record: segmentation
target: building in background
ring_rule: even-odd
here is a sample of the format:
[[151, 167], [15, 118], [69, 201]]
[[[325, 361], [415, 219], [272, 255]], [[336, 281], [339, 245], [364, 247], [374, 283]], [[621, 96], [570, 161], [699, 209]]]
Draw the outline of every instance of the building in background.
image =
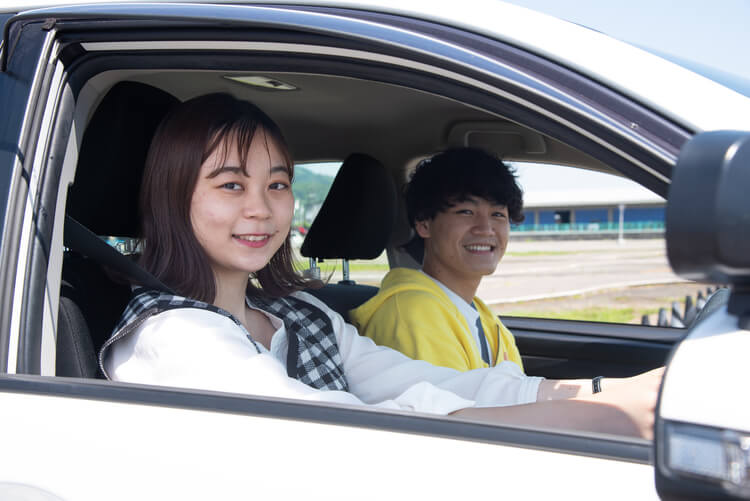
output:
[[632, 189], [624, 188], [619, 190], [607, 190], [585, 189], [578, 190], [532, 191], [525, 194], [524, 212], [527, 218], [522, 224], [513, 226], [512, 235], [520, 237], [617, 238], [646, 238], [663, 236], [665, 215], [665, 199], [644, 189]]

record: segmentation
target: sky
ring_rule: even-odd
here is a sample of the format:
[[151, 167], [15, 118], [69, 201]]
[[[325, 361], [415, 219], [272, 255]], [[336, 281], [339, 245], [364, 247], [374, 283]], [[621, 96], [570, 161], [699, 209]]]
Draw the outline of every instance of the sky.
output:
[[711, 71], [714, 79], [750, 96], [750, 58], [747, 49], [750, 44], [750, 1], [745, 0], [512, 0], [504, 1], [525, 7], [594, 29], [664, 56], [669, 56], [677, 62], [696, 71]]

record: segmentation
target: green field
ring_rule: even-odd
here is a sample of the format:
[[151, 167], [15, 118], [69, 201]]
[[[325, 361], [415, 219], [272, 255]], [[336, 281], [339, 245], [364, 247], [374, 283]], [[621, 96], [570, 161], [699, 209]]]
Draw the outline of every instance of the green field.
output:
[[[349, 263], [350, 272], [375, 272], [388, 271], [390, 266], [386, 263], [380, 263], [372, 261], [364, 261], [354, 260]], [[341, 270], [342, 266], [341, 260], [319, 262], [318, 265], [322, 272], [328, 272]], [[295, 261], [295, 268], [302, 270], [309, 268], [309, 262], [306, 260], [299, 260]]]
[[539, 318], [551, 318], [569, 320], [576, 320], [619, 323], [630, 323], [636, 314], [633, 308], [617, 308], [595, 307], [587, 307], [589, 308], [567, 310], [563, 311], [540, 311], [512, 310], [503, 312], [502, 316], [513, 316]]

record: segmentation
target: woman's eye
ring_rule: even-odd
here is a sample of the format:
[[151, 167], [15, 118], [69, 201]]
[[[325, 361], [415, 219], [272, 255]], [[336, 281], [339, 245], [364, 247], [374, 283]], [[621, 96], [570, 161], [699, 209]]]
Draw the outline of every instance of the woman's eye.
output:
[[473, 212], [469, 209], [460, 209], [455, 212], [458, 214], [471, 215], [472, 213]]
[[269, 185], [269, 189], [276, 191], [283, 190], [289, 188], [289, 184], [282, 182], [276, 182]]
[[494, 212], [494, 217], [500, 218], [503, 219], [507, 218], [507, 216], [505, 213], [501, 212], [496, 212], [495, 214]]
[[233, 182], [229, 182], [222, 185], [221, 187], [230, 190], [234, 191], [241, 190], [242, 186], [238, 183]]

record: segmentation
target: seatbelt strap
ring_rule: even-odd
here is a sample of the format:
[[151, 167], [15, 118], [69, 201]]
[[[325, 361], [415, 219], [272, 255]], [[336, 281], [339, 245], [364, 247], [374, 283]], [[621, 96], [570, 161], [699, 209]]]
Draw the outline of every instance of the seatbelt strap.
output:
[[77, 221], [66, 214], [64, 230], [64, 245], [69, 248], [103, 265], [122, 273], [135, 282], [147, 288], [162, 291], [176, 296], [176, 293], [145, 269], [129, 258], [118, 251]]

